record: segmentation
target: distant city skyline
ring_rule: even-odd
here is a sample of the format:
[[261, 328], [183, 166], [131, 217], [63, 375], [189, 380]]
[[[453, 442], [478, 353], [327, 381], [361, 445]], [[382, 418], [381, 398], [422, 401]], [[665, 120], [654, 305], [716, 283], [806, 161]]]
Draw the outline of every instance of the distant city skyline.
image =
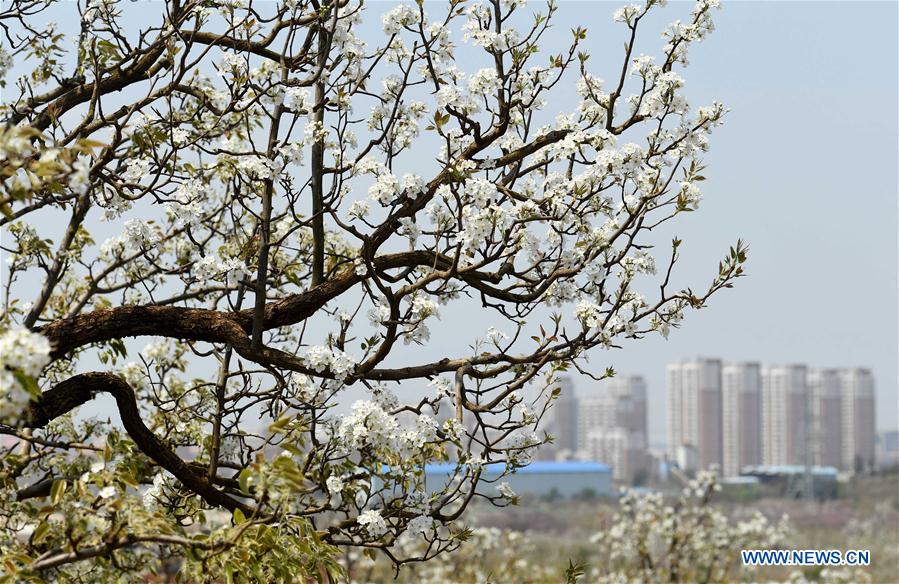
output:
[[844, 471], [872, 468], [875, 464], [875, 382], [870, 371], [862, 368], [819, 369], [800, 364], [774, 365], [751, 362], [726, 363], [717, 358], [696, 357], [668, 364], [668, 457], [695, 470], [717, 465], [725, 476], [736, 476], [747, 466], [788, 466], [807, 465], [832, 466]]
[[[815, 368], [800, 364], [774, 365], [748, 361], [726, 362], [719, 358], [695, 357], [678, 360], [667, 365], [668, 439], [663, 449], [668, 459], [694, 470], [716, 465], [724, 476], [737, 476], [745, 467], [813, 465], [849, 471], [876, 466], [878, 429], [875, 422], [875, 379], [867, 368]], [[593, 460], [612, 466], [616, 480], [631, 481], [636, 470], [649, 467], [647, 430], [655, 421], [647, 416], [647, 384], [641, 375], [629, 374], [578, 385], [568, 375], [558, 380], [562, 391], [557, 406], [545, 427], [555, 438], [554, 444], [540, 451], [543, 459], [572, 459]]]

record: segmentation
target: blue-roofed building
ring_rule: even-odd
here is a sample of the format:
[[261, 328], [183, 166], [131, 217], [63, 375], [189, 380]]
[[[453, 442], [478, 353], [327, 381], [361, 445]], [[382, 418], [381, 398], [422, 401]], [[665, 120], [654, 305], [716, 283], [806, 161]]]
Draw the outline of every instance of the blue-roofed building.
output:
[[[496, 481], [496, 485], [506, 481], [516, 494], [541, 497], [552, 495], [567, 498], [589, 495], [596, 496], [612, 496], [618, 494], [612, 483], [612, 467], [596, 462], [568, 461], [536, 461], [499, 480], [506, 465], [500, 463], [486, 464], [481, 479], [485, 481]], [[430, 489], [437, 490], [447, 483], [457, 469], [456, 464], [430, 464], [425, 467], [426, 478]], [[481, 491], [490, 490], [490, 485], [480, 487]]]

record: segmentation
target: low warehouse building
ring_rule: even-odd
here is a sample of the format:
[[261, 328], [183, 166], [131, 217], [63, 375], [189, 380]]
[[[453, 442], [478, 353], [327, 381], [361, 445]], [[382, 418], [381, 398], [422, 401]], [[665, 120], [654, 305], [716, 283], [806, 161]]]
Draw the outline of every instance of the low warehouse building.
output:
[[[615, 496], [617, 492], [612, 483], [612, 470], [610, 466], [594, 462], [544, 461], [536, 461], [497, 481], [505, 467], [502, 463], [489, 464], [485, 466], [482, 479], [487, 481], [506, 482], [516, 494], [541, 497], [554, 496], [569, 498], [588, 496]], [[441, 488], [457, 470], [456, 464], [430, 464], [425, 467], [426, 478], [430, 487], [435, 490]]]
[[837, 497], [838, 469], [834, 467], [816, 466], [808, 468], [798, 465], [761, 465], [744, 467], [741, 472], [741, 476], [757, 478], [761, 484], [772, 485], [778, 489], [778, 494], [785, 497], [798, 498], [805, 496], [811, 480], [812, 495], [818, 499], [829, 499]]

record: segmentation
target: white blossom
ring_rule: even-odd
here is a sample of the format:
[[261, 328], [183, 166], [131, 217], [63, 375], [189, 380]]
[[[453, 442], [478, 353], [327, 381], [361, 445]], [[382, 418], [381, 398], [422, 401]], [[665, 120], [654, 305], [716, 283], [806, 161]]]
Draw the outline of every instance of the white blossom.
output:
[[33, 379], [38, 377], [45, 366], [49, 364], [51, 347], [47, 338], [40, 334], [21, 328], [6, 330], [0, 337], [0, 421], [12, 425], [18, 425], [24, 422], [23, 416], [27, 405], [33, 396], [31, 391], [16, 374], [23, 375]]
[[391, 35], [399, 33], [403, 27], [407, 27], [419, 23], [421, 19], [418, 8], [410, 4], [403, 3], [396, 6], [382, 17], [383, 30], [386, 34]]
[[108, 499], [115, 496], [117, 493], [117, 489], [113, 486], [109, 486], [105, 487], [98, 492], [99, 497], [103, 499]]
[[72, 191], [78, 195], [82, 195], [86, 193], [89, 186], [89, 178], [91, 167], [91, 161], [90, 157], [84, 154], [80, 154], [72, 164], [72, 173], [69, 178], [69, 186]]
[[357, 519], [358, 524], [363, 527], [369, 536], [376, 539], [382, 536], [389, 530], [386, 522], [381, 515], [379, 511], [375, 510], [367, 510], [360, 514]]
[[507, 482], [502, 482], [496, 486], [497, 491], [505, 498], [510, 500], [515, 498], [516, 494]]
[[152, 510], [156, 508], [163, 493], [163, 487], [166, 485], [167, 481], [166, 477], [163, 472], [159, 472], [154, 477], [152, 486], [145, 491], [142, 496], [144, 506], [149, 509]]
[[392, 173], [386, 172], [378, 176], [375, 182], [368, 190], [370, 198], [384, 205], [387, 205], [393, 202], [399, 193], [400, 189], [399, 181]]
[[430, 533], [434, 526], [434, 521], [432, 518], [425, 515], [419, 515], [410, 520], [406, 528], [406, 533], [410, 535], [426, 535]]
[[366, 217], [369, 213], [370, 209], [369, 205], [367, 201], [354, 201], [349, 207], [347, 211], [348, 218], [357, 219], [362, 219]]
[[124, 237], [126, 242], [134, 249], [142, 249], [151, 245], [154, 241], [154, 235], [149, 225], [144, 221], [140, 219], [130, 219], [124, 223]]
[[355, 359], [351, 356], [343, 351], [325, 346], [314, 346], [307, 349], [306, 354], [306, 362], [310, 368], [319, 373], [330, 371], [338, 381], [342, 381], [354, 371], [356, 364]]

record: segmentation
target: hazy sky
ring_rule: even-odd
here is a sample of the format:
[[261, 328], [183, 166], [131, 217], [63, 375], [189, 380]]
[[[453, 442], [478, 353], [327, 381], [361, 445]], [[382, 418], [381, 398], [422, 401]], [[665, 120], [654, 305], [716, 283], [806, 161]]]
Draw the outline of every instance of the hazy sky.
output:
[[[685, 241], [674, 286], [707, 287], [725, 250], [740, 237], [751, 244], [747, 278], [713, 298], [708, 309], [688, 314], [682, 329], [673, 331], [667, 341], [655, 336], [613, 352], [596, 351], [590, 362], [598, 369], [612, 364], [622, 374], [643, 374], [649, 385], [650, 442], [665, 441], [665, 363], [679, 358], [698, 355], [773, 363], [806, 363], [811, 366], [863, 366], [872, 368], [877, 382], [879, 429], [896, 429], [899, 410], [897, 403], [897, 165], [897, 4], [893, 2], [733, 2], [714, 14], [718, 31], [691, 51], [691, 65], [685, 72], [685, 94], [695, 107], [719, 99], [731, 108], [724, 126], [713, 133], [701, 211], [676, 218], [665, 238], [675, 234]], [[556, 53], [568, 46], [571, 27], [587, 26], [591, 72], [611, 80], [621, 59], [625, 29], [610, 19], [620, 2], [563, 2], [544, 48]], [[490, 324], [468, 306], [445, 307], [431, 346], [417, 349], [415, 357], [455, 356]], [[638, 52], [658, 53], [660, 32], [669, 21], [689, 14], [689, 4], [674, 3], [647, 21]], [[369, 3], [364, 28], [381, 39], [380, 17], [393, 3]], [[551, 114], [575, 107], [573, 90], [552, 100]], [[129, 19], [151, 10], [155, 23], [160, 3], [129, 5]], [[102, 401], [81, 415], [104, 415], [114, 408]], [[593, 381], [577, 380], [580, 392], [598, 389]], [[421, 147], [423, 166], [433, 162], [433, 151]], [[436, 15], [441, 9], [432, 3], [428, 9]], [[463, 50], [461, 67], [469, 68]]]
[[[747, 278], [713, 299], [708, 309], [688, 315], [684, 327], [664, 339], [647, 339], [615, 353], [601, 353], [619, 372], [645, 375], [649, 385], [650, 441], [665, 440], [665, 363], [678, 358], [697, 355], [775, 363], [806, 363], [812, 366], [863, 366], [872, 368], [878, 389], [878, 429], [897, 428], [897, 213], [897, 4], [892, 2], [731, 2], [715, 14], [717, 31], [692, 51], [685, 93], [695, 105], [719, 98], [733, 110], [713, 136], [701, 211], [676, 221], [675, 231], [683, 239], [680, 281], [707, 283], [721, 253], [738, 235], [751, 243]], [[618, 58], [621, 31], [609, 23], [613, 3], [562, 2], [557, 33], [565, 33], [578, 22], [589, 27], [593, 68], [602, 70], [602, 47]], [[661, 13], [682, 12], [683, 6], [671, 5]], [[594, 384], [581, 382], [578, 389], [591, 390]]]

